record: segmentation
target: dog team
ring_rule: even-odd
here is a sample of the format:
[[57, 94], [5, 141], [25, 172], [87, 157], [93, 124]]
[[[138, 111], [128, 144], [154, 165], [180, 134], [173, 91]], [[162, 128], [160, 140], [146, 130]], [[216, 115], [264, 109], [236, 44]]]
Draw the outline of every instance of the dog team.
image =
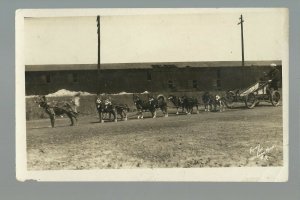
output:
[[[168, 98], [161, 94], [156, 97], [150, 96], [148, 94], [148, 100], [143, 100], [137, 95], [133, 93], [133, 102], [136, 108], [137, 112], [137, 119], [143, 119], [143, 112], [150, 112], [152, 117], [152, 118], [156, 118], [156, 112], [159, 108], [163, 113], [165, 117], [168, 117], [168, 101], [172, 103], [175, 108], [177, 109], [176, 113], [178, 116], [180, 110], [188, 115], [193, 113], [193, 109], [196, 108], [196, 112], [199, 113], [199, 103], [197, 98], [184, 96], [178, 97], [174, 95], [169, 95]], [[78, 111], [77, 113], [77, 107], [79, 106], [80, 94], [81, 93], [77, 93], [70, 101], [67, 101], [52, 103], [47, 102], [46, 96], [40, 96], [35, 102], [39, 104], [39, 107], [43, 108], [49, 117], [51, 122], [51, 126], [54, 127], [55, 121], [56, 116], [61, 116], [66, 115], [70, 119], [71, 123], [70, 125], [73, 126], [74, 124], [74, 118], [77, 122]], [[95, 104], [99, 117], [100, 122], [103, 123], [106, 115], [110, 120], [113, 115], [113, 121], [117, 122], [118, 116], [120, 116], [121, 120], [128, 120], [127, 113], [129, 111], [129, 107], [125, 104], [113, 104], [111, 97], [105, 98], [101, 98], [101, 96], [97, 95]], [[225, 110], [226, 103], [225, 98], [218, 95], [212, 95], [208, 92], [205, 92], [202, 96], [202, 101], [204, 105], [204, 111], [208, 112], [211, 111], [217, 111], [217, 108], [219, 108], [219, 113]]]

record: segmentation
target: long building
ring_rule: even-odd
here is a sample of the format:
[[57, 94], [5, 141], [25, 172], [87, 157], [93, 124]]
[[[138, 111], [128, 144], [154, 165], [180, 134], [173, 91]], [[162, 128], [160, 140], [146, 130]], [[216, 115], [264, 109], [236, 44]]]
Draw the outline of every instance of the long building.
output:
[[140, 92], [147, 91], [156, 92], [199, 91], [228, 90], [239, 88], [244, 88], [257, 81], [264, 76], [264, 72], [269, 72], [271, 64], [275, 64], [281, 72], [282, 66], [282, 61], [246, 61], [244, 66], [241, 66], [241, 62], [237, 61], [220, 61], [216, 62], [182, 62], [148, 63], [125, 63], [101, 64], [99, 72], [97, 64], [83, 64], [61, 65], [25, 65], [26, 95], [39, 95], [52, 93], [60, 89], [65, 89], [75, 91], [84, 91], [92, 93], [116, 93], [124, 91], [129, 92]]

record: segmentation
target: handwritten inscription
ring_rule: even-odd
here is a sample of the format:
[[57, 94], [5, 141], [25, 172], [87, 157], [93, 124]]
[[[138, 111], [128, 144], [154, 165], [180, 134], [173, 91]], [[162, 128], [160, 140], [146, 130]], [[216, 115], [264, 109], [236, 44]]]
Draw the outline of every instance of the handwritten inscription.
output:
[[250, 148], [250, 154], [253, 155], [255, 155], [253, 156], [262, 160], [269, 160], [272, 151], [274, 150], [275, 146], [276, 145], [273, 145], [270, 147], [265, 148], [263, 147], [259, 144], [259, 145]]

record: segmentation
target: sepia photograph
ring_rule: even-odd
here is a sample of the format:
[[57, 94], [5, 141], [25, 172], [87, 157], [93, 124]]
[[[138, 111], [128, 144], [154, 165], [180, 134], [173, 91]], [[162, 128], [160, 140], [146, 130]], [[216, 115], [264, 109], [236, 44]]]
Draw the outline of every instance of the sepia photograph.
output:
[[30, 179], [44, 181], [241, 181], [288, 181], [288, 173], [288, 8], [237, 8], [201, 9], [115, 9], [17, 10], [16, 15], [16, 161], [17, 179], [21, 181]]

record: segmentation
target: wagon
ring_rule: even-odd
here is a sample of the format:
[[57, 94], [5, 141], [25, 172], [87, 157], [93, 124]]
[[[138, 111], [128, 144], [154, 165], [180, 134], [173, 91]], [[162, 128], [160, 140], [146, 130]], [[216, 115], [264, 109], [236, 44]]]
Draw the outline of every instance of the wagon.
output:
[[275, 107], [279, 105], [280, 98], [281, 96], [278, 90], [274, 90], [274, 89], [270, 87], [270, 82], [271, 84], [272, 80], [267, 80], [269, 81], [259, 81], [247, 88], [242, 90], [236, 90], [228, 91], [225, 96], [226, 101], [226, 105], [228, 108], [232, 108], [235, 101], [236, 102], [244, 102], [246, 107], [250, 109], [255, 107], [257, 105], [262, 101], [269, 102]]

